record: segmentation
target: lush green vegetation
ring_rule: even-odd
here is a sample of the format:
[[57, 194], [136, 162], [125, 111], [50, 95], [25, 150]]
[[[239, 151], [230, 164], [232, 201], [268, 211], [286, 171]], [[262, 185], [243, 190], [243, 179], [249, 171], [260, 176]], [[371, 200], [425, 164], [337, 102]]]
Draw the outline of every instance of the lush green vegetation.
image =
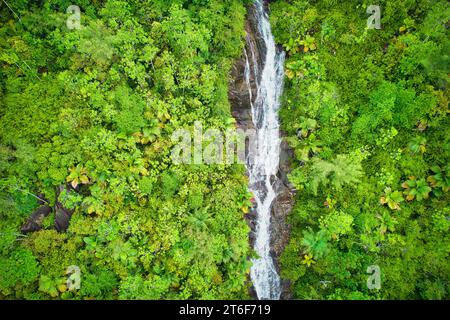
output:
[[[247, 224], [244, 219], [249, 196], [243, 165], [204, 165], [174, 166], [170, 158], [172, 132], [178, 128], [192, 126], [195, 121], [201, 121], [204, 127], [224, 129], [232, 124], [227, 94], [229, 71], [234, 60], [242, 54], [244, 33], [245, 1], [235, 0], [134, 0], [76, 1], [81, 10], [81, 29], [68, 30], [66, 10], [74, 1], [64, 0], [30, 1], [8, 1], [20, 20], [3, 4], [0, 9], [0, 182], [0, 298], [49, 299], [106, 299], [121, 298], [132, 299], [243, 298], [248, 296], [249, 249]], [[51, 206], [58, 202], [74, 212], [67, 232], [58, 233], [54, 228], [54, 212], [43, 220], [42, 231], [21, 235], [20, 228], [39, 205], [36, 197], [41, 194]], [[82, 283], [81, 290], [68, 290], [66, 269], [73, 265], [81, 267]], [[56, 188], [67, 183], [73, 188], [56, 194]]]
[[[252, 0], [76, 0], [16, 0], [0, 7], [0, 299], [248, 299], [248, 275], [250, 266], [249, 229], [244, 218], [251, 204], [243, 165], [174, 165], [171, 160], [172, 132], [201, 121], [204, 128], [226, 129], [233, 125], [228, 98], [228, 79], [233, 62], [243, 54], [245, 7]], [[446, 0], [378, 0], [382, 10], [382, 30], [366, 30], [368, 0], [277, 0], [270, 3], [274, 36], [287, 52], [285, 93], [280, 118], [295, 156], [289, 178], [298, 190], [295, 206], [288, 221], [293, 226], [291, 238], [280, 261], [282, 278], [289, 279], [295, 299], [450, 299], [450, 263], [450, 128], [448, 96], [450, 6]], [[55, 231], [56, 211], [41, 220], [42, 230], [25, 234], [20, 231], [32, 213], [46, 205], [74, 210], [67, 232]], [[66, 9], [74, 3], [81, 8], [81, 29], [68, 29]], [[381, 289], [370, 290], [366, 283], [368, 266], [377, 265], [381, 268]], [[79, 266], [83, 283], [78, 291], [67, 286], [69, 266]]]
[[[355, 1], [335, 1], [279, 0], [271, 4], [273, 29], [278, 43], [282, 44], [288, 54], [286, 69], [287, 80], [281, 119], [289, 141], [295, 152], [295, 159], [290, 179], [299, 191], [290, 220], [293, 226], [291, 240], [282, 257], [282, 276], [291, 281], [294, 297], [303, 299], [450, 299], [449, 229], [450, 225], [450, 127], [448, 102], [449, 92], [448, 81], [450, 44], [449, 31], [450, 8], [447, 1], [418, 0], [400, 1], [383, 0], [373, 3], [369, 0]], [[366, 29], [367, 20], [366, 7], [377, 3], [382, 9], [381, 30]], [[376, 264], [381, 268], [381, 289], [369, 290], [366, 284], [367, 267]]]

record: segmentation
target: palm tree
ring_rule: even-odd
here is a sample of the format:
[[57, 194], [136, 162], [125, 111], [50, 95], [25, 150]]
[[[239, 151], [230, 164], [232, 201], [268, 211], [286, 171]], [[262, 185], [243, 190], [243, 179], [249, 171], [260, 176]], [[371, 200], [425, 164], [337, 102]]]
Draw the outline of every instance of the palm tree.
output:
[[303, 238], [301, 244], [306, 247], [306, 251], [311, 259], [313, 258], [320, 258], [328, 252], [327, 234], [326, 230], [321, 230], [315, 234], [310, 228], [303, 232]]

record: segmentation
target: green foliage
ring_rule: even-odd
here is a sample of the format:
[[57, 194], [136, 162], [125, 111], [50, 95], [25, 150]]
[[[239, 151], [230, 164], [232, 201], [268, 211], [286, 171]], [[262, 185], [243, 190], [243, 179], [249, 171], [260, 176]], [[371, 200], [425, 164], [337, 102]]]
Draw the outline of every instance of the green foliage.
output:
[[139, 182], [139, 188], [142, 193], [146, 195], [150, 195], [151, 194], [154, 187], [155, 180], [150, 177], [143, 177]]
[[409, 150], [414, 154], [421, 153], [425, 153], [426, 149], [426, 142], [427, 142], [426, 138], [422, 137], [417, 137], [411, 140], [411, 141], [408, 145]]
[[114, 289], [116, 289], [118, 285], [117, 279], [115, 273], [107, 270], [100, 270], [99, 272], [93, 273], [83, 274], [82, 281], [80, 285], [80, 295], [86, 297], [90, 297], [98, 299], [112, 299], [114, 296]]
[[433, 174], [428, 177], [427, 180], [429, 182], [433, 189], [433, 193], [434, 193], [438, 196], [442, 195], [444, 193], [448, 192], [450, 189], [450, 171], [448, 165], [444, 172], [439, 166], [433, 166], [431, 169], [433, 173]]
[[303, 236], [302, 242], [301, 244], [306, 247], [306, 252], [310, 254], [316, 258], [320, 258], [327, 253], [328, 249], [327, 236], [325, 230], [322, 230], [316, 233], [315, 233], [310, 230], [305, 230]]
[[[172, 163], [170, 156], [172, 145], [170, 137], [175, 130], [192, 127], [195, 121], [202, 121], [205, 128], [222, 129], [228, 127], [231, 116], [228, 94], [228, 77], [234, 60], [242, 54], [246, 0], [171, 1], [135, 0], [80, 1], [75, 4], [81, 7], [81, 30], [68, 30], [66, 8], [73, 3], [65, 0], [43, 1], [41, 5], [25, 0], [10, 3], [23, 19], [20, 23], [6, 6], [0, 6], [0, 90], [0, 241], [1, 259], [0, 296], [10, 298], [41, 299], [115, 299], [122, 298], [145, 299], [225, 299], [249, 297], [247, 288], [250, 250], [247, 236], [249, 231], [243, 215], [243, 199], [249, 199], [242, 166], [178, 166]], [[68, 231], [60, 234], [53, 230], [55, 213], [43, 219], [43, 229], [24, 237], [18, 231], [39, 204], [36, 197], [40, 192], [52, 206], [57, 202], [73, 212]], [[81, 289], [72, 291], [65, 286], [67, 268], [73, 264], [81, 268]], [[56, 198], [55, 189], [69, 184], [71, 191], [64, 191]]]
[[0, 278], [0, 290], [1, 294], [7, 296], [16, 292], [20, 292], [35, 282], [38, 277], [40, 271], [40, 267], [35, 257], [29, 249], [18, 248], [10, 253], [9, 257], [0, 257], [0, 271], [2, 276]]
[[[280, 114], [281, 123], [294, 155], [289, 181], [297, 188], [296, 203], [289, 220], [292, 226], [291, 238], [280, 260], [282, 277], [290, 281], [294, 297], [301, 299], [448, 299], [450, 295], [448, 258], [450, 238], [443, 230], [448, 230], [449, 192], [448, 165], [450, 157], [449, 141], [448, 76], [449, 19], [450, 7], [446, 1], [380, 1], [382, 30], [368, 30], [366, 10], [372, 2], [338, 1], [278, 0], [270, 3], [272, 27], [276, 40], [287, 51], [285, 93]], [[380, 290], [368, 290], [366, 267], [378, 264], [382, 274]]]
[[[234, 60], [242, 54], [247, 0], [164, 0], [96, 1], [78, 0], [82, 11], [81, 30], [68, 30], [65, 9], [72, 3], [65, 0], [41, 1], [18, 0], [10, 3], [23, 19], [19, 22], [7, 6], [0, 6], [0, 211], [0, 299], [248, 299], [249, 229], [244, 218], [252, 205], [243, 166], [177, 166], [170, 161], [171, 135], [176, 129], [192, 127], [195, 120], [203, 122], [204, 129], [223, 129], [232, 125], [228, 92], [229, 74]], [[368, 1], [335, 1], [279, 0], [270, 2], [273, 31], [277, 42], [287, 51], [285, 92], [280, 118], [295, 156], [289, 180], [299, 190], [289, 222], [292, 226], [291, 238], [280, 260], [282, 277], [291, 281], [294, 297], [302, 299], [449, 299], [449, 284], [450, 144], [448, 97], [449, 7], [445, 0], [382, 1], [382, 30], [366, 30]], [[43, 230], [24, 236], [18, 231], [38, 205], [38, 195], [52, 206], [58, 201], [74, 212], [67, 233], [53, 231], [54, 213], [43, 220]], [[382, 269], [382, 288], [374, 292], [366, 287], [367, 266], [376, 264]], [[75, 265], [81, 267], [81, 289], [73, 291], [66, 287], [67, 267]], [[56, 196], [55, 188], [69, 184], [74, 190]]]
[[390, 209], [395, 210], [400, 210], [400, 203], [404, 201], [403, 196], [402, 198], [402, 193], [398, 191], [393, 191], [390, 187], [386, 187], [384, 191], [384, 195], [380, 199], [380, 203], [384, 205], [385, 204], [387, 204]]
[[339, 237], [344, 235], [349, 234], [353, 231], [353, 225], [354, 219], [352, 215], [341, 212], [333, 212], [328, 215], [322, 219], [321, 219], [320, 223], [321, 229], [326, 230], [331, 238], [335, 240], [339, 240]]
[[[54, 298], [58, 297], [60, 293], [59, 290], [64, 285], [63, 283], [63, 279], [50, 277], [45, 275], [41, 275], [39, 282], [39, 291], [40, 291], [50, 296], [50, 297]], [[66, 289], [61, 289], [61, 291], [62, 291]]]
[[430, 102], [428, 95], [416, 96], [414, 89], [406, 89], [400, 84], [395, 85], [391, 83], [383, 82], [379, 87], [370, 94], [369, 99], [369, 104], [365, 106], [359, 111], [360, 115], [357, 118], [353, 126], [353, 133], [363, 140], [364, 136], [368, 136], [382, 126], [390, 125], [396, 127], [411, 128], [417, 120], [426, 115], [434, 106], [433, 101]]
[[424, 199], [428, 199], [429, 195], [429, 194], [432, 190], [428, 185], [428, 183], [424, 180], [426, 179], [419, 179], [417, 180], [414, 176], [410, 176], [408, 180], [403, 183], [402, 186], [405, 190], [404, 191], [407, 200], [410, 201], [414, 200], [415, 198], [419, 201], [422, 201]]
[[163, 195], [167, 198], [165, 199], [170, 199], [175, 193], [178, 189], [180, 184], [179, 177], [174, 173], [166, 172], [162, 175], [161, 179]]
[[346, 155], [339, 155], [330, 162], [317, 158], [312, 161], [311, 168], [311, 180], [310, 184], [312, 192], [317, 196], [318, 186], [321, 185], [324, 187], [330, 185], [335, 189], [339, 191], [344, 185], [351, 185], [359, 182], [362, 175], [362, 169], [360, 160], [354, 159]]

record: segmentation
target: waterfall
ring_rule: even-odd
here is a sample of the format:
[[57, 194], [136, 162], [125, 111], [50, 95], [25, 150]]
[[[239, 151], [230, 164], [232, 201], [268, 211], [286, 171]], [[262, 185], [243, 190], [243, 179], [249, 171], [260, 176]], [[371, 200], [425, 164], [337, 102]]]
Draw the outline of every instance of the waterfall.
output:
[[[256, 224], [256, 235], [254, 245], [258, 258], [254, 259], [250, 274], [258, 299], [268, 299], [273, 300], [280, 299], [281, 292], [280, 279], [270, 252], [271, 234], [270, 235], [271, 211], [272, 204], [277, 196], [274, 186], [277, 178], [280, 150], [280, 132], [278, 114], [283, 87], [284, 71], [284, 52], [277, 49], [269, 21], [268, 15], [265, 10], [263, 0], [256, 0], [254, 4], [255, 8], [254, 12], [258, 33], [264, 43], [265, 54], [259, 54], [263, 59], [262, 68], [258, 69], [258, 64], [255, 58], [254, 46], [250, 42], [247, 46], [251, 54], [245, 53], [246, 60], [245, 79], [249, 88], [250, 97], [252, 98], [252, 92], [250, 83], [251, 73], [253, 71], [256, 83], [256, 96], [251, 105], [252, 118], [256, 131], [255, 143], [257, 147], [255, 153], [247, 158], [247, 167], [249, 174], [249, 189], [255, 195], [257, 219]], [[252, 59], [253, 70], [249, 59]]]

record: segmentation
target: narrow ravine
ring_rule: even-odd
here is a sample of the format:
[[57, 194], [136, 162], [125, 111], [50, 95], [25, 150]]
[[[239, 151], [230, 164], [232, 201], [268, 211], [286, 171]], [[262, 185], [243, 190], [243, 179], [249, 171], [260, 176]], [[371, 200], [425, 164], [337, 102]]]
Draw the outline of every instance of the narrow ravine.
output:
[[[263, 0], [256, 0], [254, 4], [254, 19], [264, 48], [255, 48], [250, 41], [246, 48], [251, 52], [246, 52], [245, 80], [248, 86], [251, 104], [251, 114], [256, 134], [255, 142], [257, 147], [254, 153], [247, 158], [247, 166], [249, 177], [249, 189], [254, 194], [256, 202], [256, 224], [254, 248], [259, 257], [253, 260], [253, 265], [251, 269], [251, 277], [258, 299], [266, 299], [275, 300], [280, 299], [282, 289], [280, 281], [271, 252], [271, 208], [277, 196], [276, 185], [280, 159], [280, 128], [278, 114], [283, 87], [284, 69], [284, 53], [276, 47], [269, 20], [268, 15], [265, 9]], [[251, 79], [256, 79], [256, 97], [252, 96]], [[260, 64], [255, 60], [256, 55], [263, 59]], [[261, 50], [257, 54], [254, 50]]]

